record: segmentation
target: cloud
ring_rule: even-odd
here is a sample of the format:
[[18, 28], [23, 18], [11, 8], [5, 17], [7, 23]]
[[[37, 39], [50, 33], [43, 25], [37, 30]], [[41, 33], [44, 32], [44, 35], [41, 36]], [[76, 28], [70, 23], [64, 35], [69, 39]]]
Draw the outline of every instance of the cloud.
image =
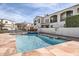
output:
[[[12, 7], [8, 7], [7, 4], [1, 4], [0, 9], [0, 18], [8, 19], [18, 22], [27, 21], [25, 20], [29, 17], [24, 17], [26, 16], [22, 13], [22, 9], [16, 9]], [[9, 8], [6, 8], [7, 7]]]
[[[38, 8], [44, 7], [43, 8], [47, 7], [51, 8], [50, 7], [57, 5], [57, 3], [33, 3], [28, 5], [31, 5], [31, 7]], [[27, 5], [26, 3], [25, 5]]]
[[44, 3], [46, 4], [41, 3], [43, 4], [39, 3], [40, 4], [37, 3], [33, 4], [35, 3], [32, 3], [28, 4], [0, 4], [0, 18], [5, 18], [18, 22], [23, 22], [24, 21], [29, 22], [33, 22], [34, 17], [37, 16], [42, 15], [49, 14], [62, 9], [73, 5], [75, 4], [70, 4], [66, 3], [60, 4], [61, 3], [57, 4], [59, 3], [54, 3], [50, 4], [52, 3]]

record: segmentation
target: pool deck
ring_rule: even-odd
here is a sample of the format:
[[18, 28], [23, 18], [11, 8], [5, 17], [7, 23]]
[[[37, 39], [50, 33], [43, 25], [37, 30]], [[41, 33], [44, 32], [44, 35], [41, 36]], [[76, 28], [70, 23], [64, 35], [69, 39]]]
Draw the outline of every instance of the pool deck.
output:
[[0, 56], [79, 56], [79, 41], [74, 41], [75, 39], [71, 41], [69, 41], [62, 43], [52, 46], [52, 45], [45, 48], [42, 48], [31, 51], [32, 52], [18, 53], [16, 51], [16, 35], [10, 35], [7, 33], [3, 34], [0, 34]]
[[74, 41], [70, 41], [68, 42], [62, 43], [57, 45], [51, 46], [44, 48], [37, 49], [31, 52], [25, 53], [22, 55], [27, 56], [79, 56], [79, 42]]
[[0, 56], [8, 56], [16, 53], [16, 46], [15, 35], [9, 35], [9, 33], [3, 33], [5, 34], [0, 34]]

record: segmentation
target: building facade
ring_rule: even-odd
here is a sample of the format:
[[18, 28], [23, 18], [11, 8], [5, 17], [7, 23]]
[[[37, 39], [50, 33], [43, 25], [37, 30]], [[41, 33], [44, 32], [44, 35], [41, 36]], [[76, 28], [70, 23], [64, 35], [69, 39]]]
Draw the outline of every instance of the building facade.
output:
[[43, 25], [44, 23], [44, 17], [40, 16], [36, 16], [34, 19], [34, 27], [36, 28], [40, 28], [42, 23]]
[[30, 30], [31, 27], [32, 29], [33, 25], [34, 24], [22, 22], [20, 23], [16, 23], [16, 30], [26, 31]]
[[0, 24], [3, 25], [2, 28], [4, 30], [15, 30], [15, 22], [10, 20], [4, 19], [0, 19]]
[[36, 27], [37, 25], [37, 28], [53, 28], [64, 27], [65, 25], [65, 18], [70, 17], [76, 15], [78, 15], [79, 13], [79, 4], [77, 5], [75, 5], [69, 8], [67, 8], [63, 10], [50, 14], [43, 17], [39, 16], [38, 17], [36, 16], [34, 20], [35, 26]]

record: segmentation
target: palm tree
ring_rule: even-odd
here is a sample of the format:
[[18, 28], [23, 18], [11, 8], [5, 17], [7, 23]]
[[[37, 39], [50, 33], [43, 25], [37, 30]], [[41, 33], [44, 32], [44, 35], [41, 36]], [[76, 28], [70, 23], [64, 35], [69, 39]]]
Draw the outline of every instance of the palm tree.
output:
[[0, 30], [2, 30], [4, 26], [3, 21], [3, 19], [1, 19], [0, 24]]

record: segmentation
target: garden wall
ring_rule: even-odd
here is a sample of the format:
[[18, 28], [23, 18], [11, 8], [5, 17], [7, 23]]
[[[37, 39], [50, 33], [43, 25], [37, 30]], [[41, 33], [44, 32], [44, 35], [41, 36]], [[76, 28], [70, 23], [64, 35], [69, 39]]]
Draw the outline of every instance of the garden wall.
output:
[[79, 28], [56, 28], [58, 29], [52, 28], [41, 28], [37, 31], [40, 32], [42, 32], [54, 34], [63, 35], [68, 36], [79, 37]]

